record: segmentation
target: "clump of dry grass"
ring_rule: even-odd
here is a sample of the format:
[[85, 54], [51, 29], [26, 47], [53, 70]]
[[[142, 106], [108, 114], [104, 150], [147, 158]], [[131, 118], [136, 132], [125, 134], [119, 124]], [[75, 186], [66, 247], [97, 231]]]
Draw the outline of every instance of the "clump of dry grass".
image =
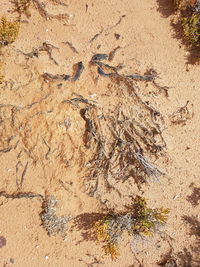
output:
[[3, 16], [0, 21], [0, 46], [4, 46], [8, 45], [12, 43], [16, 40], [19, 33], [19, 29], [20, 27], [19, 23], [14, 21], [15, 22], [10, 21], [4, 16]]
[[123, 233], [128, 231], [128, 234], [133, 236], [136, 235], [148, 236], [152, 235], [157, 226], [162, 225], [166, 223], [168, 212], [169, 214], [169, 209], [165, 209], [161, 208], [155, 209], [149, 208], [145, 199], [141, 197], [137, 196], [134, 200], [132, 204], [128, 209], [128, 211], [120, 214], [109, 214], [104, 216], [96, 222], [93, 229], [95, 233], [97, 241], [102, 241], [104, 244], [105, 253], [111, 256], [115, 260], [119, 254], [119, 244]]

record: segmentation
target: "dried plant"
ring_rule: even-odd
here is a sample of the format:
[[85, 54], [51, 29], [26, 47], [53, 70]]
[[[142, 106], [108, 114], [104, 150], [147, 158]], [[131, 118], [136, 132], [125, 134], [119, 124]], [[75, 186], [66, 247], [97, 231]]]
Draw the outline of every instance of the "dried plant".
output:
[[[37, 9], [40, 15], [46, 19], [68, 19], [69, 17], [69, 15], [65, 13], [66, 14], [61, 14], [55, 15], [48, 13], [45, 8], [46, 6], [47, 5], [42, 2], [41, 2], [38, 0], [12, 0], [12, 3], [14, 7], [13, 12], [17, 12], [19, 15], [19, 19], [20, 21], [21, 17], [23, 14], [27, 16], [28, 17], [30, 17], [31, 13], [30, 14], [30, 9], [31, 3]], [[68, 5], [59, 0], [52, 0], [48, 1], [51, 2], [54, 4], [63, 5], [61, 6], [66, 6]]]
[[50, 236], [58, 235], [58, 234], [64, 237], [65, 237], [67, 228], [67, 223], [68, 223], [70, 219], [68, 217], [64, 216], [58, 216], [54, 213], [56, 213], [57, 200], [52, 196], [50, 196], [44, 201], [43, 206], [43, 210], [41, 214], [40, 214], [43, 226]]
[[13, 12], [17, 12], [19, 15], [19, 19], [21, 19], [21, 17], [24, 13], [27, 17], [30, 17], [30, 13], [29, 9], [31, 4], [31, 0], [12, 0], [11, 2], [14, 6]]
[[[86, 123], [85, 125], [86, 129], [83, 138], [86, 148], [91, 149], [94, 153], [94, 155], [87, 164], [89, 172], [88, 173], [87, 190], [90, 195], [101, 195], [100, 187], [103, 183], [107, 189], [107, 190], [116, 189], [116, 184], [120, 181], [124, 182], [131, 177], [140, 189], [141, 184], [146, 182], [151, 177], [157, 179], [165, 173], [152, 163], [151, 162], [152, 159], [157, 159], [164, 149], [165, 145], [159, 125], [154, 120], [156, 115], [160, 114], [143, 103], [140, 97], [133, 92], [131, 96], [124, 95], [124, 101], [130, 97], [128, 104], [121, 104], [114, 107], [112, 111], [110, 109], [108, 114], [98, 106], [98, 108], [94, 105], [88, 105], [80, 111], [82, 117]], [[132, 92], [135, 90], [132, 84]]]

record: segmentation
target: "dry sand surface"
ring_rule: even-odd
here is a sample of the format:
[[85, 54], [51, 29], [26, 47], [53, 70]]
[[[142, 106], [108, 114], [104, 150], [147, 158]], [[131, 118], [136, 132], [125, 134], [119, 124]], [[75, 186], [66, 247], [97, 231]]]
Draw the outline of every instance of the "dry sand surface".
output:
[[[59, 267], [110, 266], [122, 267], [159, 266], [200, 266], [200, 227], [199, 212], [200, 186], [199, 182], [200, 166], [199, 162], [200, 154], [199, 144], [200, 136], [200, 66], [187, 64], [187, 49], [174, 37], [174, 32], [170, 25], [171, 16], [166, 17], [159, 6], [165, 2], [167, 12], [167, 1], [113, 0], [109, 1], [85, 0], [74, 0], [50, 1], [44, 0], [46, 10], [51, 14], [69, 14], [68, 18], [64, 17], [45, 19], [33, 4], [30, 8], [31, 17], [22, 16], [19, 36], [13, 44], [2, 49], [1, 59], [4, 63], [5, 80], [0, 86], [0, 162], [1, 166], [0, 179], [0, 266], [32, 267], [41, 266]], [[124, 235], [120, 243], [120, 255], [116, 261], [104, 255], [103, 244], [87, 238], [79, 224], [87, 222], [92, 214], [105, 212], [112, 209], [116, 212], [122, 212], [136, 194], [146, 198], [150, 207], [162, 207], [171, 209], [166, 223], [153, 236], [143, 239]], [[97, 169], [92, 173], [93, 168], [91, 160], [96, 154], [96, 140], [101, 135], [109, 152], [114, 143], [110, 143], [116, 131], [120, 134], [122, 123], [131, 120], [139, 132], [142, 128], [139, 124], [146, 127], [145, 138], [138, 141], [148, 158], [165, 173], [157, 179], [149, 177], [146, 184], [142, 176], [137, 179], [130, 176], [115, 179], [118, 169], [114, 171], [115, 163], [120, 163], [120, 158], [111, 158], [111, 168], [107, 182], [101, 171], [107, 161], [102, 161]], [[98, 66], [90, 62], [93, 55], [99, 53], [110, 54], [110, 60], [101, 61], [113, 66], [120, 66], [118, 72], [120, 77], [136, 73], [143, 75], [149, 70], [155, 70], [158, 74], [154, 82], [117, 79], [115, 75], [104, 76], [97, 72]], [[56, 214], [64, 224], [66, 218], [70, 218], [65, 233], [50, 236], [43, 226], [41, 212], [45, 210], [44, 198], [57, 199]], [[0, 16], [5, 15], [9, 18], [17, 19], [18, 14], [11, 12], [13, 5], [7, 0], [0, 0]], [[72, 77], [76, 71], [78, 62], [83, 62], [84, 68], [79, 79], [62, 80], [63, 76], [54, 80], [44, 74], [60, 75], [67, 74]], [[152, 144], [152, 150], [160, 147], [162, 151], [158, 153], [145, 152], [145, 147]], [[115, 144], [113, 152], [106, 157], [111, 157], [120, 146]], [[158, 130], [153, 144], [152, 129]], [[113, 122], [121, 119], [121, 124], [115, 127]], [[105, 74], [115, 71], [105, 67]], [[98, 128], [98, 133], [92, 133], [92, 127]], [[26, 54], [40, 48], [35, 54]]]

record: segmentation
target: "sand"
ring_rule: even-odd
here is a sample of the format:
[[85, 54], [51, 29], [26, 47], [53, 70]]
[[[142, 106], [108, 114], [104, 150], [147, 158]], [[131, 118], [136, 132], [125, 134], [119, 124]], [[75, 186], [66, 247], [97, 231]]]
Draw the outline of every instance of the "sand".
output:
[[[166, 17], [160, 10], [161, 1], [152, 0], [146, 1], [115, 0], [109, 1], [63, 1], [67, 6], [49, 2], [45, 9], [51, 14], [69, 14], [68, 19], [44, 19], [33, 5], [30, 9], [31, 17], [22, 16], [19, 38], [11, 45], [2, 49], [1, 59], [4, 63], [5, 82], [0, 87], [0, 158], [1, 168], [0, 191], [5, 193], [0, 195], [0, 235], [6, 239], [6, 244], [0, 248], [0, 266], [52, 266], [68, 266], [72, 267], [93, 266], [145, 267], [158, 266], [159, 261], [166, 266], [189, 266], [200, 266], [199, 249], [199, 179], [200, 167], [199, 162], [200, 152], [199, 148], [200, 128], [199, 122], [200, 106], [200, 70], [198, 65], [187, 65], [187, 49], [174, 36], [174, 31], [170, 24], [173, 15]], [[156, 80], [159, 85], [169, 87], [168, 96], [144, 82], [137, 83], [142, 89], [141, 98], [159, 111], [163, 115], [162, 134], [166, 143], [165, 156], [154, 161], [166, 174], [157, 181], [152, 180], [138, 188], [134, 182], [119, 183], [117, 187], [121, 190], [123, 197], [111, 192], [102, 192], [100, 199], [87, 193], [87, 161], [94, 151], [87, 150], [83, 142], [83, 135], [85, 131], [85, 122], [77, 108], [63, 101], [80, 95], [96, 103], [101, 110], [108, 113], [121, 104], [126, 102], [116, 93], [117, 87], [110, 78], [98, 75], [95, 68], [91, 67], [89, 62], [95, 53], [109, 53], [118, 47], [113, 59], [109, 64], [115, 66], [119, 64], [124, 65], [119, 73], [126, 75], [134, 73], [144, 74], [148, 69], [154, 69], [160, 75]], [[101, 243], [86, 239], [81, 230], [74, 227], [73, 218], [83, 215], [105, 211], [105, 202], [109, 203], [108, 207], [119, 211], [130, 201], [130, 197], [139, 194], [148, 199], [149, 206], [170, 208], [168, 222], [155, 235], [144, 240], [131, 238], [125, 235], [120, 242], [120, 255], [116, 261], [105, 255]], [[40, 214], [43, 209], [41, 196], [55, 196], [58, 201], [56, 213], [60, 216], [66, 216], [71, 219], [65, 236], [49, 236], [42, 224]], [[43, 73], [72, 75], [74, 64], [83, 61], [84, 69], [78, 81], [47, 81], [41, 77]], [[6, 0], [1, 0], [0, 14], [16, 20], [18, 14], [10, 12], [13, 6]], [[45, 51], [40, 51], [37, 57], [24, 56], [45, 43], [50, 44], [51, 56]], [[180, 118], [175, 113], [188, 102], [188, 112], [181, 123], [172, 123]], [[11, 194], [31, 192], [37, 196], [31, 198], [9, 198]], [[163, 260], [166, 253], [171, 256], [171, 265]], [[127, 104], [131, 103], [129, 98]]]

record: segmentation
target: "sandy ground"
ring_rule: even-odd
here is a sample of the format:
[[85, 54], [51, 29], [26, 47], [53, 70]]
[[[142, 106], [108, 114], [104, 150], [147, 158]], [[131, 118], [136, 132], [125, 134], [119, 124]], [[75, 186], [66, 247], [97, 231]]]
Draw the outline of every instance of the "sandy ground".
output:
[[[117, 266], [122, 267], [157, 266], [167, 252], [178, 266], [200, 266], [199, 249], [200, 228], [199, 215], [199, 179], [200, 167], [199, 163], [200, 151], [199, 147], [200, 129], [200, 71], [199, 66], [186, 64], [187, 50], [177, 39], [173, 38], [174, 32], [170, 25], [171, 16], [166, 18], [159, 11], [159, 1], [154, 0], [144, 1], [117, 0], [107, 1], [87, 0], [78, 1], [62, 0], [67, 6], [47, 4], [48, 13], [57, 14], [69, 13], [68, 20], [45, 20], [32, 5], [30, 18], [22, 17], [20, 33], [15, 43], [3, 49], [1, 57], [4, 64], [5, 80], [0, 89], [0, 156], [1, 168], [0, 191], [5, 193], [0, 198], [0, 236], [6, 238], [6, 245], [0, 248], [0, 266], [32, 266], [68, 266], [72, 267], [97, 266]], [[156, 182], [150, 180], [148, 184], [143, 184], [140, 189], [133, 183], [119, 184], [124, 199], [113, 193], [104, 193], [102, 201], [87, 194], [86, 182], [86, 161], [91, 155], [82, 142], [85, 129], [85, 122], [75, 107], [62, 101], [79, 95], [96, 102], [103, 110], [108, 112], [121, 103], [125, 103], [116, 93], [117, 88], [108, 77], [100, 76], [88, 63], [95, 53], [109, 53], [118, 46], [111, 65], [124, 65], [120, 73], [125, 74], [138, 73], [143, 74], [151, 67], [159, 73], [158, 84], [169, 87], [168, 97], [143, 81], [140, 85], [143, 90], [142, 97], [163, 114], [164, 121], [162, 134], [167, 144], [165, 156], [155, 162], [166, 174]], [[11, 198], [7, 196], [17, 193], [30, 192], [36, 194], [54, 196], [58, 201], [57, 213], [71, 218], [104, 210], [102, 203], [107, 201], [111, 207], [120, 210], [125, 202], [129, 200], [128, 196], [139, 194], [147, 198], [151, 207], [165, 207], [170, 209], [169, 217], [166, 225], [152, 237], [145, 240], [131, 240], [129, 236], [124, 236], [120, 244], [121, 255], [115, 262], [105, 255], [101, 245], [93, 241], [84, 239], [81, 231], [73, 227], [73, 222], [69, 223], [67, 234], [64, 239], [60, 236], [49, 236], [47, 232], [41, 225], [42, 197], [28, 198]], [[85, 68], [79, 80], [75, 82], [47, 82], [40, 76], [46, 72], [56, 74], [73, 74], [73, 64], [82, 61]], [[189, 115], [184, 123], [173, 124], [171, 115], [188, 102]], [[19, 51], [28, 53], [41, 46], [45, 42], [52, 44], [52, 53], [50, 57], [47, 52], [41, 51], [38, 57], [28, 57]], [[17, 14], [11, 14], [12, 4], [6, 0], [0, 0], [0, 15], [6, 15], [11, 18], [16, 18]], [[167, 265], [163, 260], [163, 266], [177, 266], [173, 263]]]

